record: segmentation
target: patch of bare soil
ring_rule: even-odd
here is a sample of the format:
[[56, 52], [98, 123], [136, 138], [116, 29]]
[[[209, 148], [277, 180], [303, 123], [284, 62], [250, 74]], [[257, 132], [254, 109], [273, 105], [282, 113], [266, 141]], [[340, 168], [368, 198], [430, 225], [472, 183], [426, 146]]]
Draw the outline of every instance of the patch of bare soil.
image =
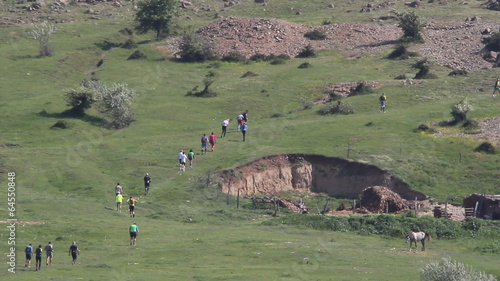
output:
[[[345, 52], [347, 56], [358, 57], [383, 51], [397, 43], [402, 34], [401, 29], [395, 24], [381, 24], [339, 23], [317, 26], [310, 26], [297, 24], [278, 19], [228, 17], [210, 24], [198, 30], [198, 34], [216, 46], [215, 51], [222, 56], [236, 51], [248, 57], [258, 53], [266, 55], [272, 54], [277, 55], [284, 54], [294, 57], [309, 44], [316, 50], [336, 49]], [[498, 30], [500, 26], [499, 22], [482, 22], [479, 18], [472, 21], [444, 23], [429, 23], [423, 30], [424, 44], [420, 44], [413, 47], [415, 51], [437, 63], [451, 68], [471, 71], [492, 67], [496, 62], [483, 59], [484, 52], [482, 40], [485, 35], [482, 34], [484, 30]], [[303, 34], [314, 30], [322, 32], [326, 35], [326, 40], [308, 40]], [[179, 52], [179, 39], [170, 41], [168, 48], [174, 53]]]

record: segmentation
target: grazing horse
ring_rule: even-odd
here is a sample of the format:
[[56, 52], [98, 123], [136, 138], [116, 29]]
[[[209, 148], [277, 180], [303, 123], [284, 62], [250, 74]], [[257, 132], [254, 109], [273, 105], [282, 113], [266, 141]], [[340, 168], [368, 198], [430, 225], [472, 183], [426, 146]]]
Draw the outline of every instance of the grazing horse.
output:
[[412, 243], [416, 244], [415, 245], [415, 250], [417, 250], [417, 241], [421, 241], [422, 245], [422, 251], [425, 251], [425, 239], [427, 239], [429, 241], [431, 237], [430, 236], [427, 232], [409, 232], [406, 236], [406, 243], [410, 242], [409, 252], [412, 248]]

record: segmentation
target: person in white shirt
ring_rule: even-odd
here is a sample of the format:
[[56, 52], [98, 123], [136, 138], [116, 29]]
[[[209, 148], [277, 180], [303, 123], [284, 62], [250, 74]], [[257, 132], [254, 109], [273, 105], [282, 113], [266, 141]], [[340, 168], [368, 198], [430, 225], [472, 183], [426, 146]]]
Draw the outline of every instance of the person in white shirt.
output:
[[222, 129], [221, 138], [224, 137], [225, 137], [227, 130], [228, 124], [229, 126], [230, 119], [226, 119], [222, 122], [221, 126], [222, 124]]

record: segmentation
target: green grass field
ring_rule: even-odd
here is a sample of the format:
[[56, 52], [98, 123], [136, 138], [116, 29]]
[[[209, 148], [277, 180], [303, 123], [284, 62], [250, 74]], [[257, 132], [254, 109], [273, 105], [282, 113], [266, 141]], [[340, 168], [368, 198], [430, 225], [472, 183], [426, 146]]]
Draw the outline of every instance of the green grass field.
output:
[[[70, 7], [68, 12], [51, 15], [53, 19], [61, 21], [53, 41], [55, 56], [38, 58], [38, 43], [29, 36], [33, 25], [17, 24], [0, 29], [0, 96], [0, 161], [2, 222], [8, 219], [8, 173], [15, 172], [16, 195], [15, 218], [24, 222], [38, 222], [43, 224], [16, 224], [16, 274], [8, 273], [9, 231], [5, 222], [0, 224], [0, 249], [5, 261], [0, 269], [1, 280], [419, 280], [419, 270], [429, 262], [448, 257], [500, 277], [499, 255], [482, 253], [475, 248], [490, 241], [479, 239], [448, 240], [438, 239], [431, 241], [426, 252], [408, 252], [404, 239], [317, 230], [281, 224], [267, 212], [256, 212], [247, 207], [250, 203], [242, 198], [242, 208], [236, 209], [236, 199], [219, 193], [215, 188], [201, 188], [199, 182], [209, 172], [233, 168], [264, 156], [283, 153], [306, 153], [345, 157], [350, 146], [349, 158], [374, 164], [403, 179], [415, 189], [442, 202], [474, 193], [500, 194], [499, 156], [472, 152], [482, 141], [465, 138], [441, 137], [413, 132], [420, 124], [450, 120], [450, 107], [466, 97], [475, 108], [470, 117], [476, 119], [498, 116], [499, 100], [492, 99], [490, 89], [495, 78], [500, 76], [499, 68], [473, 72], [464, 77], [448, 77], [449, 69], [433, 65], [433, 71], [439, 78], [414, 86], [405, 86], [392, 78], [403, 73], [413, 75], [416, 71], [410, 67], [416, 60], [402, 61], [385, 59], [390, 51], [358, 59], [346, 59], [336, 50], [321, 52], [317, 58], [291, 60], [278, 66], [265, 63], [221, 63], [219, 68], [208, 68], [209, 63], [180, 63], [159, 52], [153, 34], [133, 35], [139, 49], [147, 55], [146, 60], [126, 60], [134, 50], [105, 47], [106, 42], [122, 42], [126, 38], [118, 30], [133, 26], [131, 5], [115, 10], [101, 3], [94, 8], [100, 13], [112, 12], [114, 16], [89, 21], [84, 7]], [[326, 20], [334, 22], [356, 21], [368, 23], [370, 18], [388, 14], [387, 9], [367, 15], [346, 10], [358, 11], [366, 2], [338, 3], [335, 9], [325, 9], [326, 1], [272, 1], [266, 7], [249, 0], [223, 10], [220, 1], [191, 1], [204, 9], [186, 12], [192, 19], [178, 22], [183, 31], [196, 29], [221, 16], [275, 17], [303, 24], [319, 25]], [[88, 110], [85, 118], [71, 118], [62, 113], [69, 108], [64, 99], [64, 90], [74, 87], [92, 72], [105, 84], [126, 83], [138, 93], [132, 106], [136, 119], [129, 127], [119, 130], [103, 128], [98, 121], [104, 117], [96, 108]], [[318, 99], [327, 83], [377, 80], [385, 86], [370, 94], [344, 99], [356, 109], [355, 115], [317, 115], [318, 107], [302, 110], [304, 100]], [[219, 133], [222, 119], [233, 118], [247, 108], [250, 114], [248, 140], [243, 142], [233, 120], [226, 139], [219, 139], [215, 152], [199, 156], [199, 139], [204, 134]], [[435, 20], [460, 20], [473, 14], [487, 20], [496, 18], [496, 12], [480, 9], [479, 2], [466, 6], [457, 3], [418, 10], [424, 18]], [[123, 184], [126, 195], [141, 196], [143, 192], [142, 178], [147, 171], [152, 177], [151, 194], [140, 197], [135, 220], [115, 210], [114, 187], [118, 181]], [[35, 273], [34, 266], [24, 268], [24, 247], [29, 243], [46, 245], [51, 240], [55, 248], [54, 265]], [[184, 95], [195, 86], [203, 86], [202, 80], [211, 69], [219, 74], [211, 88], [218, 94], [216, 98], [193, 98]], [[194, 167], [183, 173], [178, 170], [177, 154], [180, 149], [193, 149], [198, 153]], [[136, 221], [141, 230], [136, 247], [129, 246], [128, 226]], [[68, 251], [72, 241], [77, 241], [81, 251], [77, 265], [72, 266]], [[388, 93], [388, 114], [379, 114], [377, 99], [381, 92]], [[71, 125], [69, 129], [50, 129], [60, 119]], [[303, 62], [310, 62], [312, 68], [298, 69]], [[241, 78], [248, 70], [259, 76]], [[403, 3], [396, 3], [395, 9], [404, 9]], [[104, 64], [99, 68], [95, 65], [102, 57]], [[7, 1], [5, 9], [17, 6]], [[1, 15], [13, 16], [4, 10]]]

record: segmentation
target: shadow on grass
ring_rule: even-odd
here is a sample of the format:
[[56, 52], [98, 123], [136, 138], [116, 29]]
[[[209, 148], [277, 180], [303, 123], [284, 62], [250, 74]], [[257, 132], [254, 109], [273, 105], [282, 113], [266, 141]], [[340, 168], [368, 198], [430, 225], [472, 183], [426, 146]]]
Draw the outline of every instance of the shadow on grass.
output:
[[83, 121], [91, 124], [95, 126], [108, 129], [110, 126], [109, 122], [105, 119], [100, 117], [89, 115], [85, 113], [76, 113], [70, 109], [59, 113], [49, 113], [44, 110], [38, 113], [39, 116], [49, 118], [66, 118], [79, 119]]

